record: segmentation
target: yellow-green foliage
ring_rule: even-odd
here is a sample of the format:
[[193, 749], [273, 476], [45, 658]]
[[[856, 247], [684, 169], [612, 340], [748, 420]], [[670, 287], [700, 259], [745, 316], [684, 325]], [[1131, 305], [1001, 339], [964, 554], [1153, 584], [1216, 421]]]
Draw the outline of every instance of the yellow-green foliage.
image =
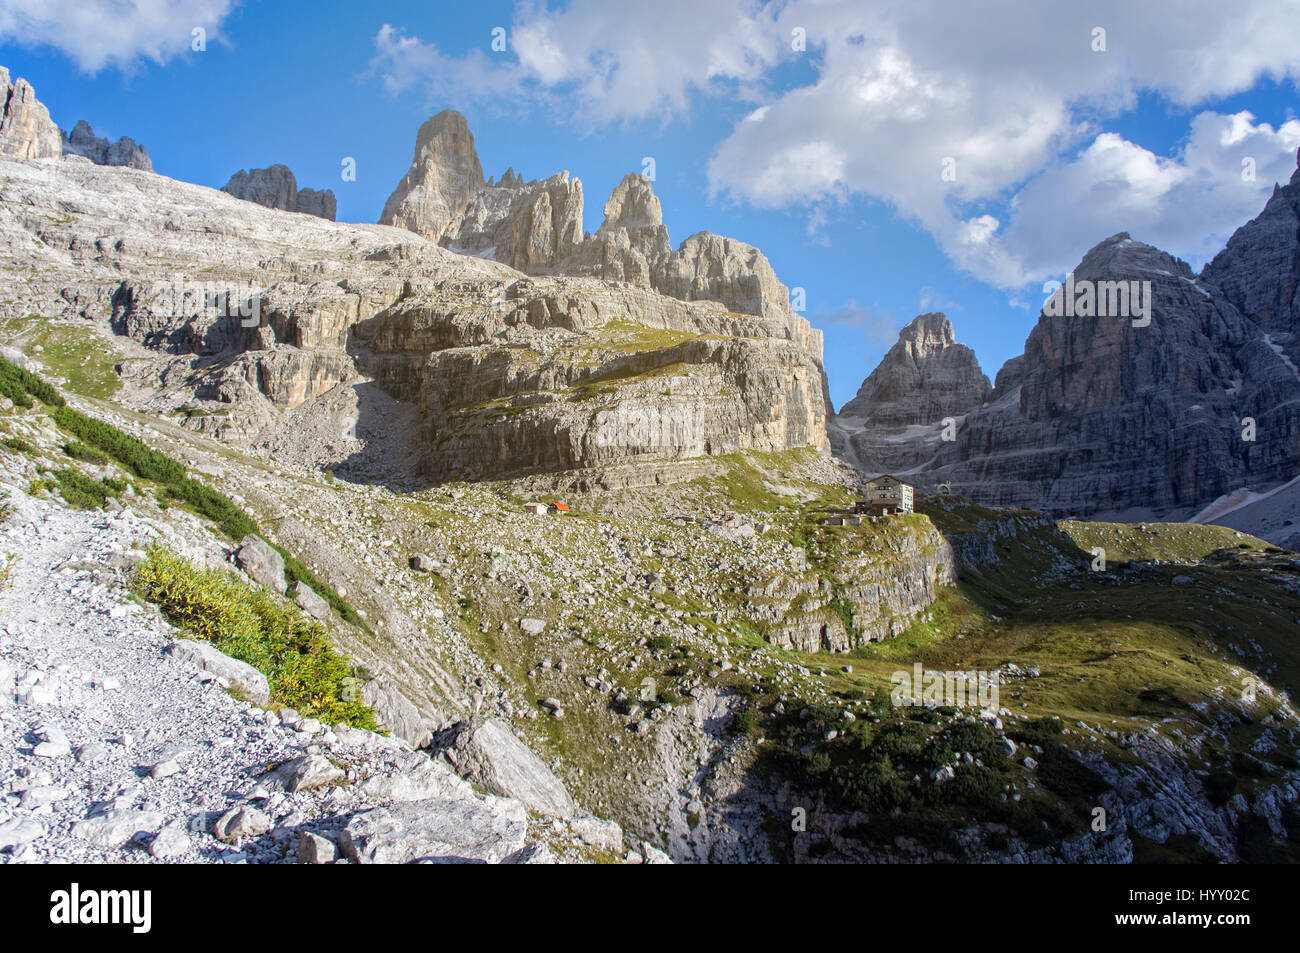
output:
[[224, 653], [252, 665], [267, 676], [274, 702], [330, 723], [342, 722], [372, 730], [377, 727], [373, 710], [361, 703], [346, 660], [331, 650], [322, 624], [305, 616], [285, 600], [265, 590], [240, 583], [224, 573], [202, 568], [167, 550], [154, 548], [136, 571], [133, 588], [144, 598], [159, 605], [174, 623], [193, 636], [211, 642]]

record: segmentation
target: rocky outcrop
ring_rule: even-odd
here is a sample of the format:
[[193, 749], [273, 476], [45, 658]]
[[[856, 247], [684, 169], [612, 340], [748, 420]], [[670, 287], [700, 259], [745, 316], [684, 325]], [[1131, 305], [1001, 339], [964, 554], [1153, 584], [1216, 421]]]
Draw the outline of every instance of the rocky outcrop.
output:
[[471, 797], [458, 800], [433, 799], [395, 804], [359, 813], [351, 817], [340, 833], [339, 844], [342, 854], [357, 864], [403, 864], [417, 862], [452, 863], [500, 863], [526, 846], [527, 814], [522, 804], [508, 799], [489, 797], [480, 800]]
[[263, 706], [270, 704], [270, 690], [266, 676], [246, 663], [229, 657], [207, 642], [188, 639], [177, 639], [164, 650], [169, 656], [187, 661], [201, 670], [209, 672], [252, 704]]
[[829, 430], [833, 449], [865, 474], [910, 471], [932, 459], [944, 434], [945, 420], [955, 421], [986, 403], [992, 390], [971, 349], [956, 342], [951, 324], [941, 312], [919, 315], [900, 332], [899, 339], [849, 402], [843, 406]]
[[133, 168], [145, 171], [153, 171], [150, 158], [144, 146], [125, 136], [112, 143], [106, 138], [96, 137], [91, 126], [84, 120], [80, 120], [69, 133], [61, 133], [63, 155], [77, 155], [90, 159], [95, 164]]
[[482, 168], [475, 150], [473, 136], [463, 115], [455, 111], [444, 110], [425, 122], [418, 131], [412, 165], [386, 203], [378, 222], [407, 229], [435, 242], [439, 241], [468, 207], [472, 198], [484, 185]]
[[297, 191], [294, 211], [304, 214], [312, 215], [332, 221], [336, 220], [337, 210], [337, 202], [332, 190], [319, 190], [308, 188], [302, 188]]
[[434, 738], [433, 746], [455, 769], [459, 775], [479, 785], [490, 793], [515, 798], [531, 810], [548, 816], [570, 818], [575, 813], [575, 805], [564, 785], [529, 748], [518, 739], [506, 724], [497, 719], [479, 718], [457, 724]]
[[557, 262], [571, 256], [583, 240], [582, 216], [583, 198], [581, 182], [562, 172], [541, 181], [521, 183], [509, 171], [499, 186], [482, 188], [472, 196], [460, 217], [450, 222], [438, 238], [449, 247], [468, 254], [489, 256], [523, 272], [544, 273], [554, 270]]
[[332, 190], [319, 191], [307, 188], [299, 189], [295, 177], [290, 169], [282, 164], [275, 164], [265, 169], [241, 170], [233, 175], [221, 190], [238, 198], [281, 211], [299, 212], [334, 221], [336, 216], [336, 200]]
[[235, 562], [252, 580], [278, 593], [283, 593], [287, 587], [285, 576], [285, 563], [283, 557], [265, 541], [258, 536], [250, 534], [244, 538], [235, 554]]
[[1276, 185], [1272, 196], [1259, 216], [1236, 231], [1223, 250], [1203, 269], [1201, 279], [1217, 286], [1234, 306], [1268, 334], [1273, 344], [1281, 347], [1294, 364], [1300, 356], [1300, 201], [1300, 167], [1286, 186]]
[[[640, 468], [649, 482], [682, 478], [688, 462], [744, 450], [774, 451], [825, 444], [825, 400], [820, 333], [789, 311], [762, 316], [734, 312], [715, 302], [686, 302], [637, 286], [565, 276], [527, 278], [499, 262], [452, 253], [407, 232], [376, 226], [339, 226], [308, 216], [284, 216], [217, 192], [164, 179], [139, 189], [111, 170], [83, 163], [34, 164], [5, 171], [1, 232], [8, 247], [20, 250], [30, 232], [58, 233], [51, 269], [20, 305], [26, 310], [100, 320], [144, 349], [128, 372], [142, 384], [223, 407], [206, 425], [214, 436], [245, 446], [285, 429], [278, 413], [337, 397], [368, 379], [418, 416], [409, 429], [426, 478], [441, 480], [545, 474], [568, 485], [596, 485], [616, 468]], [[380, 414], [352, 393], [337, 430], [386, 429], [392, 405]], [[57, 201], [77, 200], [82, 213], [51, 226]], [[175, 276], [187, 261], [196, 280], [178, 289]]]
[[755, 617], [768, 626], [767, 641], [780, 647], [805, 652], [847, 652], [868, 642], [878, 642], [902, 633], [936, 600], [939, 589], [956, 583], [957, 564], [952, 545], [928, 522], [915, 525], [890, 525], [888, 545], [861, 555], [845, 555], [827, 577], [813, 579], [784, 575], [757, 582], [746, 591], [754, 603]]
[[46, 107], [38, 101], [31, 85], [24, 79], [11, 80], [7, 69], [0, 66], [0, 156], [17, 159], [54, 158], [62, 154], [61, 136]]
[[707, 232], [696, 233], [674, 250], [649, 178], [630, 173], [616, 186], [604, 208], [604, 222], [594, 235], [583, 235], [583, 185], [565, 171], [539, 181], [524, 182], [509, 168], [499, 182], [484, 182], [473, 139], [463, 115], [446, 110], [426, 122], [418, 132], [414, 163], [386, 204], [379, 223], [405, 228], [463, 253], [492, 258], [528, 274], [589, 276], [641, 285], [684, 301], [715, 301], [735, 312], [765, 316], [789, 314], [789, 294], [763, 255], [754, 246]]
[[959, 416], [979, 407], [990, 395], [991, 387], [972, 350], [964, 345], [956, 343], [951, 322], [941, 313], [921, 314], [901, 330], [899, 339], [860, 388], [856, 396], [841, 408], [840, 416], [855, 418], [867, 427], [901, 427], [932, 424], [946, 416]]

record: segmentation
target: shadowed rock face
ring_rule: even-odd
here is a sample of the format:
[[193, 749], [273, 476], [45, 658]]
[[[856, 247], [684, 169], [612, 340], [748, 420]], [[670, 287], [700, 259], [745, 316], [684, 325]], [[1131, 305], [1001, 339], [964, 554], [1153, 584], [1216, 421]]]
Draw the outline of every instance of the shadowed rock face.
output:
[[295, 177], [290, 169], [282, 164], [275, 164], [267, 168], [248, 171], [240, 170], [223, 186], [222, 191], [241, 199], [273, 209], [308, 214], [334, 221], [336, 216], [336, 200], [332, 190], [319, 191], [307, 188], [299, 189]]
[[1300, 171], [1299, 167], [1286, 186], [1276, 186], [1272, 196], [1259, 216], [1236, 231], [1222, 251], [1203, 270], [1201, 278], [1218, 286], [1233, 305], [1271, 336], [1274, 343], [1282, 346], [1293, 361], [1300, 355], [1300, 203]]
[[943, 383], [928, 383], [910, 354], [950, 353], [943, 329], [920, 332], [894, 348], [830, 428], [836, 450], [866, 472], [911, 469], [913, 480], [925, 488], [947, 481], [954, 492], [986, 504], [1031, 507], [1061, 515], [1187, 518], [1224, 494], [1246, 487], [1261, 489], [1292, 478], [1300, 471], [1300, 376], [1296, 361], [1300, 327], [1300, 174], [1276, 190], [1262, 214], [1235, 233], [1224, 250], [1197, 277], [1184, 262], [1120, 233], [1090, 249], [1074, 272], [1075, 285], [1103, 289], [1106, 282], [1150, 282], [1150, 325], [1131, 315], [1065, 313], [1046, 307], [1026, 342], [1025, 354], [1006, 363], [985, 406], [970, 407], [952, 442], [941, 441], [916, 418], [907, 413], [945, 392]]
[[[1151, 324], [1138, 327], [1130, 316], [1043, 314], [1028, 339], [1024, 356], [1007, 364], [987, 405], [967, 414], [953, 442], [938, 442], [935, 454], [913, 476], [923, 487], [949, 481], [953, 491], [986, 504], [1035, 507], [1059, 514], [1136, 516], [1154, 513], [1185, 518], [1221, 495], [1242, 486], [1290, 479], [1300, 459], [1300, 378], [1255, 322], [1242, 315], [1217, 286], [1193, 275], [1185, 263], [1120, 233], [1093, 248], [1074, 271], [1075, 282], [1131, 281], [1151, 282]], [[1248, 417], [1255, 421], [1255, 440], [1243, 439]]]
[[[1184, 262], [1119, 234], [1091, 250], [1075, 271], [1076, 279], [1151, 281], [1153, 301], [1150, 325], [1142, 328], [1126, 317], [1042, 316], [1028, 339], [1017, 393], [997, 392], [988, 410], [969, 415], [955, 443], [944, 445], [932, 479], [951, 479], [955, 491], [966, 493], [978, 481], [977, 496], [988, 502], [1040, 505], [1054, 512], [1088, 514], [1152, 511], [1186, 516], [1226, 492], [1251, 482], [1289, 479], [1300, 456], [1300, 420], [1296, 408], [1300, 385], [1295, 373], [1268, 344], [1260, 328], [1241, 314], [1216, 286], [1194, 277]], [[1243, 417], [1256, 419], [1257, 440], [1243, 440]]]
[[789, 294], [763, 255], [751, 245], [704, 231], [690, 237], [676, 250], [672, 248], [659, 201], [647, 176], [629, 173], [615, 188], [604, 207], [605, 220], [595, 235], [583, 235], [583, 185], [565, 171], [539, 181], [525, 182], [509, 168], [499, 182], [485, 182], [467, 123], [461, 114], [446, 110], [426, 122], [419, 130], [413, 164], [386, 204], [379, 223], [405, 228], [463, 253], [493, 258], [529, 274], [590, 276], [642, 285], [682, 300], [718, 301], [731, 311], [772, 317], [789, 313]]
[[38, 101], [31, 85], [23, 78], [11, 81], [8, 69], [0, 66], [0, 156], [20, 159], [43, 158], [58, 158], [62, 153], [61, 137], [45, 106]]
[[80, 155], [97, 164], [135, 168], [144, 171], [152, 171], [152, 163], [145, 147], [125, 136], [112, 143], [106, 138], [96, 137], [90, 125], [84, 120], [79, 120], [70, 133], [62, 134], [62, 154]]

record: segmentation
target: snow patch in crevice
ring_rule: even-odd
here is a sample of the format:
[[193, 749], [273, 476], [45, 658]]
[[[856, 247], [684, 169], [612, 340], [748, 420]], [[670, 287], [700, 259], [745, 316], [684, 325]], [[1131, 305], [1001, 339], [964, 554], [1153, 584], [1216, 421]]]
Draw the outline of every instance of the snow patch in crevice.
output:
[[1300, 381], [1300, 371], [1287, 355], [1281, 345], [1273, 341], [1272, 336], [1267, 333], [1263, 335], [1264, 342], [1274, 351], [1296, 379]]

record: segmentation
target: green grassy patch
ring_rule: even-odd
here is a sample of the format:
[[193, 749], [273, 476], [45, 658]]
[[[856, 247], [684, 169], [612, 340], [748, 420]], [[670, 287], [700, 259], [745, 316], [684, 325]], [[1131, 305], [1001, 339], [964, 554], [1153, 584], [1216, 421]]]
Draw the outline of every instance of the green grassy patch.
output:
[[1197, 562], [1222, 549], [1262, 550], [1270, 546], [1267, 542], [1226, 527], [1183, 523], [1156, 523], [1126, 524], [1065, 520], [1058, 524], [1061, 530], [1077, 543], [1080, 548], [1090, 553], [1095, 547], [1104, 549], [1107, 563], [1124, 564], [1135, 562]]
[[237, 582], [225, 573], [204, 569], [166, 550], [154, 548], [135, 572], [134, 589], [142, 598], [159, 605], [173, 623], [196, 638], [208, 641], [224, 653], [249, 664], [267, 676], [274, 703], [333, 724], [342, 722], [371, 731], [378, 727], [374, 711], [359, 701], [349, 663], [329, 646], [323, 625], [306, 617], [290, 603], [264, 589]]
[[28, 351], [40, 346], [39, 359], [66, 382], [66, 389], [74, 394], [95, 399], [109, 399], [120, 389], [121, 383], [115, 369], [117, 358], [107, 343], [93, 329], [31, 314], [24, 319], [11, 319], [0, 326], [0, 331], [9, 339], [19, 341]]

